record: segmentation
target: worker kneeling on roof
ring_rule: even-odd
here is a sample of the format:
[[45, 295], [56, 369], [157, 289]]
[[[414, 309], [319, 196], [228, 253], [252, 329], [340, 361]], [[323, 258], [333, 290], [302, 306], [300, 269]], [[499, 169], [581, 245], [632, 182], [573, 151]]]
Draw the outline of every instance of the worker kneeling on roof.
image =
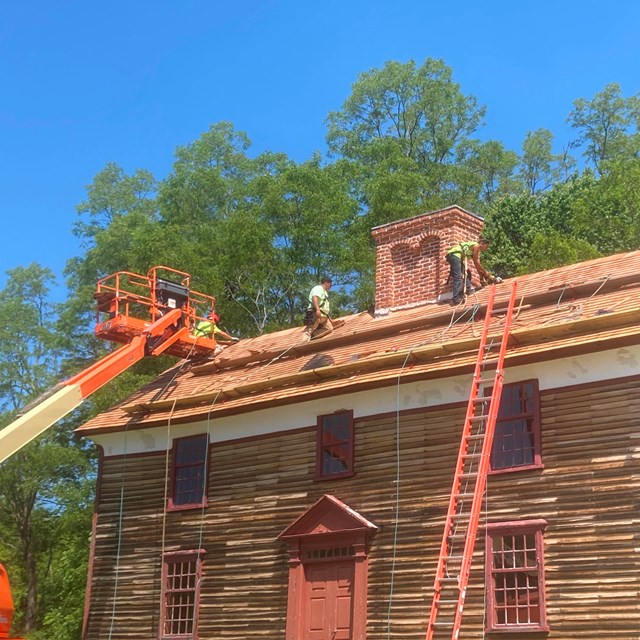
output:
[[[194, 331], [194, 335], [197, 337], [212, 337], [220, 344], [231, 344], [239, 341], [239, 338], [232, 336], [228, 333], [220, 328], [217, 324], [220, 320], [220, 318], [214, 311], [208, 314], [207, 319], [201, 321], [196, 324]], [[215, 350], [219, 353], [218, 349]]]
[[452, 282], [452, 304], [457, 305], [464, 301], [465, 296], [474, 292], [471, 282], [471, 272], [468, 266], [468, 260], [471, 259], [479, 275], [482, 284], [491, 284], [503, 281], [490, 273], [480, 263], [480, 253], [485, 251], [489, 245], [489, 241], [483, 237], [477, 241], [470, 241], [462, 242], [450, 248], [445, 257], [450, 266], [450, 278]]

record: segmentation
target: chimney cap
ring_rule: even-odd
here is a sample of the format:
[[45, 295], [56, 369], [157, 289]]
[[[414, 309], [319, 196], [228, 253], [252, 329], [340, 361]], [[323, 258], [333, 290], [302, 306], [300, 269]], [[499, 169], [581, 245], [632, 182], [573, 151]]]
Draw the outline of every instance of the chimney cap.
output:
[[423, 213], [410, 217], [376, 226], [371, 229], [372, 233], [381, 229], [402, 224], [407, 223], [422, 217], [438, 214], [443, 214], [455, 210], [473, 217], [481, 221], [485, 221], [483, 217], [475, 213], [469, 211], [455, 204], [444, 208]]

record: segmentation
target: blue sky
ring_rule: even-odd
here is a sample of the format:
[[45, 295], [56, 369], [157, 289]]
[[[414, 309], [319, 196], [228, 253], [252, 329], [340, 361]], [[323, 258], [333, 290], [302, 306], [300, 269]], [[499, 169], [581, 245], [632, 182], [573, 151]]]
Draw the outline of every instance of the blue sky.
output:
[[560, 148], [570, 137], [565, 121], [576, 98], [590, 98], [608, 83], [619, 82], [625, 97], [640, 92], [640, 1], [559, 0], [551, 1], [458, 0], [454, 3], [412, 0], [397, 2], [370, 0], [235, 0], [112, 0], [108, 2], [57, 0], [4, 2], [0, 14], [0, 213], [3, 223], [0, 286], [7, 270], [36, 261], [54, 271], [60, 279], [66, 260], [82, 252], [72, 234], [76, 205], [84, 199], [86, 186], [108, 161], [120, 164], [128, 173], [142, 167], [162, 179], [170, 171], [176, 146], [192, 142], [213, 123], [227, 119], [250, 136], [255, 154], [265, 150], [281, 151], [302, 162], [316, 150], [324, 151], [325, 117], [341, 107], [358, 75], [389, 60], [422, 62], [426, 57], [441, 58], [453, 69], [455, 81], [488, 109], [480, 137], [497, 139], [517, 151], [526, 133], [544, 126], [554, 131]]

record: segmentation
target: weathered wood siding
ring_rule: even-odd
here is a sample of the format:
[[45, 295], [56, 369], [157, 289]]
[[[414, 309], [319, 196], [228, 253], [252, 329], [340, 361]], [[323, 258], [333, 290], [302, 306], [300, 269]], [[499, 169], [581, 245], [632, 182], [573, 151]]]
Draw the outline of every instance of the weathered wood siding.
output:
[[[400, 416], [399, 461], [396, 452], [397, 418], [393, 416], [357, 420], [354, 478], [314, 483], [315, 429], [212, 446], [208, 509], [164, 514], [165, 454], [105, 459], [102, 475], [87, 639], [157, 639], [162, 550], [206, 548], [198, 636], [203, 640], [284, 639], [288, 573], [286, 545], [277, 540], [278, 534], [325, 493], [331, 493], [379, 527], [370, 554], [368, 606], [368, 640], [398, 639], [424, 639], [437, 557], [465, 406], [452, 406]], [[640, 382], [634, 379], [541, 392], [543, 469], [490, 476], [488, 488], [488, 522], [544, 518], [549, 522], [545, 534], [546, 596], [551, 640], [572, 640], [579, 638], [636, 640], [640, 635], [639, 487], [640, 483]], [[461, 636], [462, 640], [483, 638], [484, 584], [483, 536], [479, 537]], [[500, 633], [501, 638], [522, 638], [522, 633]], [[119, 550], [117, 533], [123, 531]], [[120, 517], [121, 489], [124, 500]]]

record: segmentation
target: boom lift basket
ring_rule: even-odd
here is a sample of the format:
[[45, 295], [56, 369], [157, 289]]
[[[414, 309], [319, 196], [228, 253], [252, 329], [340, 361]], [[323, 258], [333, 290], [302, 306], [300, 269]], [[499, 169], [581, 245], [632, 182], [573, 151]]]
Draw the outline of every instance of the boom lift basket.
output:
[[215, 306], [215, 298], [190, 289], [190, 275], [166, 266], [155, 266], [145, 275], [122, 271], [109, 275], [98, 282], [94, 295], [97, 305], [95, 336], [117, 343], [128, 344], [134, 336], [138, 336], [154, 322], [174, 309], [181, 309], [180, 328], [187, 327], [187, 331], [181, 331], [181, 337], [166, 348], [165, 353], [183, 358], [210, 354], [215, 348], [216, 344], [213, 338], [193, 336], [193, 330], [198, 322], [205, 319]]

